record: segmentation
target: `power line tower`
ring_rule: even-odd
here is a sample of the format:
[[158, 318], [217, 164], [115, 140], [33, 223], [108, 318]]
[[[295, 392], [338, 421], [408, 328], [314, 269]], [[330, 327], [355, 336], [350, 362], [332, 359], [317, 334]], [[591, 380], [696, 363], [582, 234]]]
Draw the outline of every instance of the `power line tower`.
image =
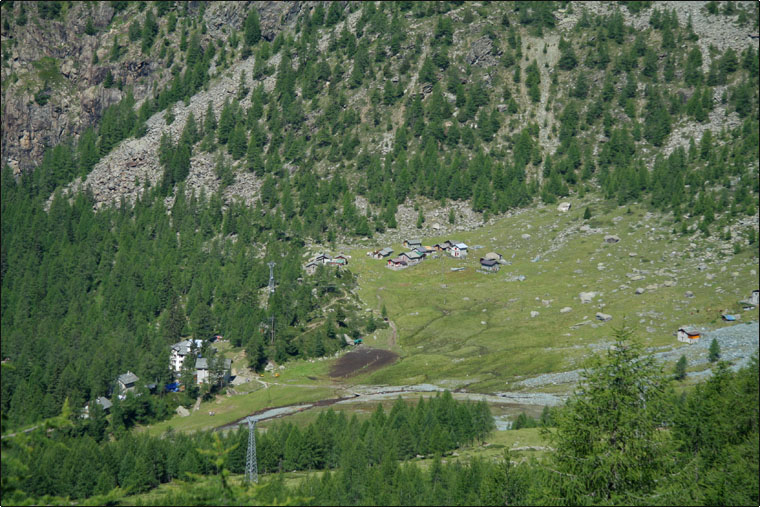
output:
[[251, 482], [258, 483], [257, 457], [256, 453], [255, 430], [255, 426], [256, 420], [252, 417], [248, 417], [247, 420], [249, 431], [249, 437], [246, 461], [245, 481], [250, 483]]
[[275, 262], [269, 262], [268, 265], [270, 270], [269, 287], [269, 293], [270, 295], [274, 293], [275, 289], [275, 281], [273, 273], [273, 269], [276, 264]]

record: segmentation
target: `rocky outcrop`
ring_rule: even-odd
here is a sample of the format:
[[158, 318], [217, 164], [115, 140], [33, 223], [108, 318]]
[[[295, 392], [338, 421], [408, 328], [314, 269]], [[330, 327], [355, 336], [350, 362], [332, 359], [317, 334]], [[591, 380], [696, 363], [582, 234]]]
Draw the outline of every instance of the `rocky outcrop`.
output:
[[[22, 27], [13, 24], [2, 32], [2, 48], [11, 47], [8, 63], [2, 70], [2, 150], [0, 164], [10, 164], [16, 174], [32, 168], [40, 162], [46, 147], [55, 145], [68, 138], [75, 139], [88, 127], [97, 123], [107, 107], [119, 101], [125, 93], [116, 87], [105, 89], [103, 83], [110, 70], [115, 83], [123, 82], [123, 89], [131, 88], [138, 105], [144, 98], [152, 95], [154, 87], [166, 84], [173, 76], [158, 59], [156, 50], [148, 56], [141, 54], [138, 42], [129, 45], [124, 56], [118, 62], [110, 62], [109, 53], [116, 36], [122, 46], [127, 46], [129, 22], [113, 23], [115, 12], [110, 2], [72, 2], [62, 20], [39, 20], [31, 4], [26, 4], [29, 21]], [[314, 2], [209, 2], [203, 15], [207, 28], [202, 44], [228, 37], [230, 27], [241, 30], [249, 8], [256, 8], [259, 12], [263, 37], [271, 41], [283, 27], [292, 25], [300, 12], [313, 6]], [[35, 94], [46, 86], [50, 98], [45, 105], [35, 102]], [[97, 31], [95, 35], [84, 34], [88, 18], [92, 20]], [[201, 2], [187, 2], [191, 14], [201, 8]], [[142, 18], [131, 6], [129, 11], [118, 14]], [[43, 74], [40, 70], [40, 62], [46, 62], [50, 71]], [[172, 44], [176, 44], [180, 30], [170, 36]], [[165, 18], [157, 20], [165, 34]], [[97, 53], [98, 63], [93, 63], [93, 58]]]

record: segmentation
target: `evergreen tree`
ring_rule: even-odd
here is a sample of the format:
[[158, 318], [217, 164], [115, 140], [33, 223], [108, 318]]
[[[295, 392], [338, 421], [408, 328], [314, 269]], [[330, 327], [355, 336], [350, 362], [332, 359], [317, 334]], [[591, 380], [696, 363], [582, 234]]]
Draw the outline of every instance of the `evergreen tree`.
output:
[[261, 33], [259, 17], [255, 5], [251, 6], [248, 14], [245, 20], [244, 27], [245, 32], [244, 37], [245, 43], [248, 47], [257, 44], [261, 38]]
[[687, 361], [685, 355], [682, 355], [677, 362], [674, 368], [674, 379], [679, 381], [684, 379], [686, 376]]
[[568, 503], [608, 502], [615, 498], [622, 502], [633, 496], [648, 494], [661, 476], [667, 454], [665, 446], [657, 436], [663, 420], [665, 379], [653, 358], [640, 356], [641, 347], [629, 341], [630, 332], [616, 331], [616, 345], [607, 352], [605, 360], [593, 359], [591, 369], [585, 370], [579, 391], [568, 401], [566, 410], [558, 412], [556, 432], [543, 431], [557, 449], [551, 458], [554, 470], [560, 473], [550, 475], [550, 494]]
[[716, 338], [712, 339], [709, 349], [709, 361], [713, 363], [717, 361], [720, 357], [720, 347], [718, 343]]

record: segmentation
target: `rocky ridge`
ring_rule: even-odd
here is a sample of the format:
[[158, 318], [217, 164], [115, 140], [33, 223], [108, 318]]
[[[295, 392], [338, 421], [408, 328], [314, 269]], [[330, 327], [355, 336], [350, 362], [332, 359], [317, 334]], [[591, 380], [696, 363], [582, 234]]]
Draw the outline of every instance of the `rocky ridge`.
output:
[[[3, 47], [11, 47], [8, 65], [2, 67], [2, 163], [10, 165], [16, 174], [32, 168], [39, 163], [47, 146], [53, 146], [68, 138], [76, 139], [88, 127], [97, 123], [107, 107], [120, 101], [127, 88], [131, 88], [138, 107], [143, 99], [153, 94], [154, 86], [162, 87], [173, 78], [173, 74], [153, 57], [141, 54], [135, 44], [127, 45], [128, 52], [117, 62], [109, 62], [109, 53], [115, 36], [126, 45], [128, 22], [112, 22], [116, 14], [110, 2], [72, 2], [64, 20], [38, 20], [32, 16], [35, 9], [27, 7], [30, 19], [25, 26], [2, 31]], [[227, 27], [241, 28], [251, 1], [209, 2], [203, 18], [209, 30], [201, 39], [203, 45], [226, 38]], [[263, 38], [271, 41], [285, 27], [292, 25], [301, 10], [312, 6], [315, 2], [256, 2]], [[44, 106], [35, 102], [34, 95], [43, 85], [41, 78], [32, 70], [46, 58], [54, 67], [55, 82], [49, 82], [50, 99]], [[115, 82], [124, 81], [123, 91], [116, 87], [105, 88], [103, 84], [109, 70]], [[88, 17], [99, 32], [92, 36], [84, 33]], [[200, 8], [200, 2], [188, 2], [190, 16]], [[159, 24], [165, 32], [165, 19], [158, 19]], [[99, 63], [92, 63], [96, 53]]]

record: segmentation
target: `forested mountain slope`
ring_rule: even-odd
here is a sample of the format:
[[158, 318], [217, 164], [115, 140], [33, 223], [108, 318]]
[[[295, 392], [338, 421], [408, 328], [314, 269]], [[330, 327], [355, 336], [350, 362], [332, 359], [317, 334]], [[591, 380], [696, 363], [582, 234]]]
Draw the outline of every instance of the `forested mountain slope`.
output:
[[[663, 4], [632, 1], [610, 6], [559, 2], [235, 3], [4, 3], [3, 7], [2, 354], [16, 366], [3, 374], [2, 414], [15, 426], [57, 414], [67, 396], [77, 405], [107, 392], [116, 374], [128, 369], [153, 380], [168, 381], [167, 346], [184, 336], [207, 336], [219, 329], [247, 348], [252, 367], [260, 368], [268, 358], [316, 357], [342, 348], [344, 338], [377, 325], [372, 318], [349, 309], [326, 319], [318, 310], [326, 298], [352, 299], [351, 273], [320, 272], [316, 278], [304, 278], [300, 264], [310, 245], [345, 243], [414, 225], [398, 208], [418, 206], [419, 214], [466, 205], [480, 222], [514, 208], [594, 191], [620, 204], [643, 202], [672, 221], [675, 234], [719, 235], [743, 248], [757, 244], [754, 224], [730, 228], [758, 211], [758, 63], [757, 4], [746, 2]], [[267, 261], [276, 261], [277, 293], [266, 309]], [[55, 117], [66, 100], [73, 119], [36, 125], [34, 118]], [[268, 343], [266, 321], [282, 323], [277, 342]], [[75, 53], [55, 53], [58, 44]]]

